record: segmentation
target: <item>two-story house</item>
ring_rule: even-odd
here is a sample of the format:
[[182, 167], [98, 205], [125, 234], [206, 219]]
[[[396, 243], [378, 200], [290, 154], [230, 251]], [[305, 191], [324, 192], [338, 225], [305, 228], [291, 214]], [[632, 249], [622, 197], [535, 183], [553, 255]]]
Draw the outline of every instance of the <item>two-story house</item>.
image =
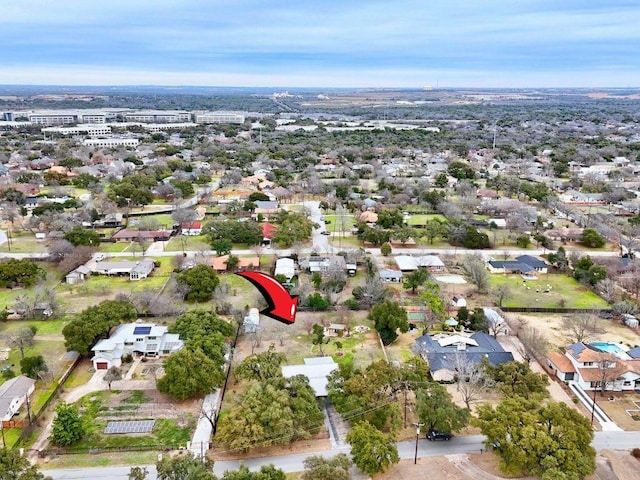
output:
[[640, 388], [640, 349], [626, 350], [622, 345], [605, 342], [593, 342], [588, 344], [582, 343], [575, 343], [565, 347], [565, 353], [553, 352], [547, 355], [547, 366], [560, 380], [577, 386], [584, 390], [601, 389], [604, 381], [604, 390], [619, 391], [632, 391]]
[[105, 370], [113, 366], [120, 367], [122, 363], [122, 355], [129, 354], [150, 357], [156, 357], [168, 355], [181, 349], [184, 343], [177, 334], [168, 333], [167, 327], [150, 323], [137, 323], [120, 324], [109, 338], [98, 341], [92, 349], [94, 355], [92, 362], [96, 370]]

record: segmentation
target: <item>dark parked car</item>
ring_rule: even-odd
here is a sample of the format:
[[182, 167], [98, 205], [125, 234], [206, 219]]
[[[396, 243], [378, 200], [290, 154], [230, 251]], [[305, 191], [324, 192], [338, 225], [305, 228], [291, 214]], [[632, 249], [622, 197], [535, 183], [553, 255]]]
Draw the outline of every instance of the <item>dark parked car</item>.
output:
[[452, 438], [452, 434], [450, 432], [434, 431], [430, 431], [426, 434], [426, 438], [431, 441], [440, 440], [444, 440], [448, 441]]

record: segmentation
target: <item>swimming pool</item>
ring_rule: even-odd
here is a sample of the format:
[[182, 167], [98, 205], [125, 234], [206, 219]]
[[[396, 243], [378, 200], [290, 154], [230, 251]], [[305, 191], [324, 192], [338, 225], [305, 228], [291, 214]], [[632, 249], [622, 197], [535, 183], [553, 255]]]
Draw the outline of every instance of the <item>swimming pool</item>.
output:
[[593, 342], [588, 345], [592, 347], [605, 352], [611, 353], [622, 359], [630, 359], [625, 350], [621, 348], [618, 344], [606, 342]]

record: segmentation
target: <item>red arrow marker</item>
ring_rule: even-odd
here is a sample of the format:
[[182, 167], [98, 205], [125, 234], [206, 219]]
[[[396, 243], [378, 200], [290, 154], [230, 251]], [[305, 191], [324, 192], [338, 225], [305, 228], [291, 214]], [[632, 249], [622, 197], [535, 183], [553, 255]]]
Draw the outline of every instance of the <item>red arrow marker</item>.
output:
[[293, 324], [297, 310], [298, 296], [291, 296], [282, 284], [272, 276], [261, 272], [253, 271], [237, 272], [237, 275], [244, 277], [256, 286], [260, 291], [267, 302], [269, 307], [259, 313], [261, 313], [285, 324]]

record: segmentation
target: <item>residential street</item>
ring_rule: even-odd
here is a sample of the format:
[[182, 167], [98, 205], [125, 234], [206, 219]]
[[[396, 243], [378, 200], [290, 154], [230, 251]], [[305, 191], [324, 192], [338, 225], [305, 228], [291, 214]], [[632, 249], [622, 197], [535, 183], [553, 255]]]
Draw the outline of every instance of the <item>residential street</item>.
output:
[[[272, 464], [286, 472], [303, 471], [303, 460], [309, 456], [318, 454], [326, 456], [349, 452], [349, 447], [340, 447], [328, 451], [245, 460], [241, 462], [236, 460], [215, 462], [214, 473], [220, 477], [226, 470], [237, 469], [241, 463], [247, 466], [252, 470], [257, 470], [263, 465]], [[446, 455], [453, 455], [477, 452], [482, 448], [482, 436], [478, 435], [455, 437], [449, 442], [430, 442], [422, 437], [418, 443], [418, 458]], [[45, 474], [50, 476], [55, 480], [126, 480], [130, 467], [102, 467], [98, 468], [68, 469], [43, 470]], [[640, 432], [596, 432], [593, 444], [595, 449], [627, 450], [637, 447], [640, 443]], [[401, 459], [413, 459], [415, 455], [415, 441], [398, 442], [398, 451]], [[147, 466], [150, 473], [149, 480], [156, 480], [155, 466]]]

